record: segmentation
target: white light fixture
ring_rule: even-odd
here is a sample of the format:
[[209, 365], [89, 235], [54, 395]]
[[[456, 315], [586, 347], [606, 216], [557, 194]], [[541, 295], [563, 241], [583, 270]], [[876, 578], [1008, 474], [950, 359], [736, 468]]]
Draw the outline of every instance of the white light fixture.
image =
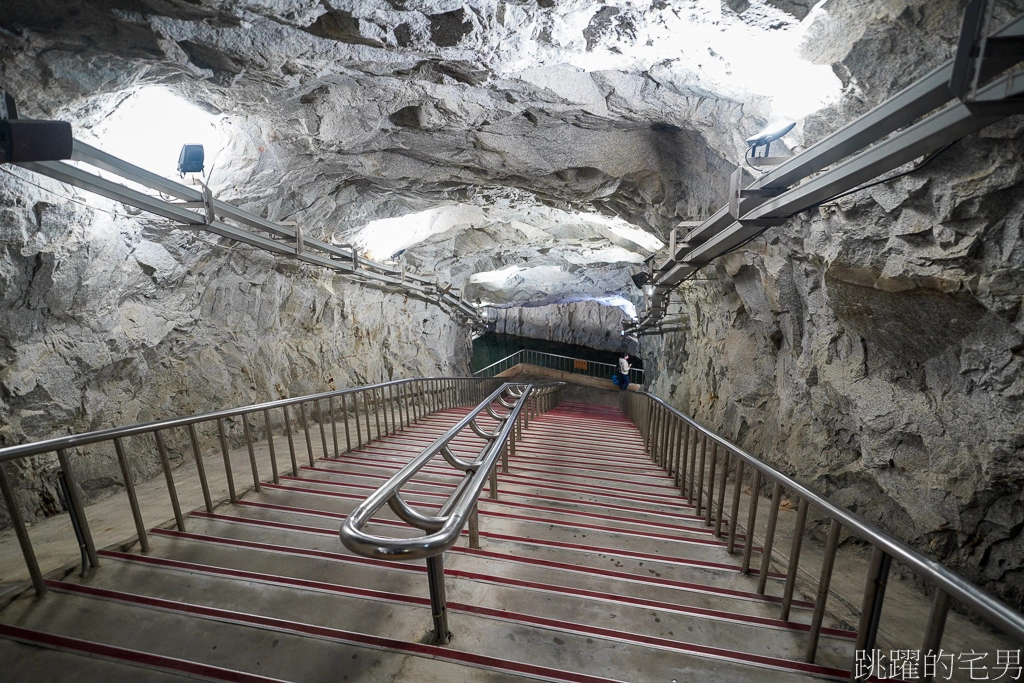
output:
[[770, 125], [758, 133], [746, 139], [746, 143], [750, 149], [752, 156], [756, 156], [757, 148], [763, 146], [765, 149], [764, 157], [769, 156], [772, 142], [781, 138], [792, 130], [796, 124], [795, 122], [781, 122]]
[[162, 87], [148, 87], [135, 92], [123, 101], [103, 122], [89, 131], [100, 149], [141, 167], [164, 176], [172, 176], [177, 172], [176, 163], [179, 159], [183, 144], [202, 145], [205, 151], [206, 167], [211, 168], [218, 153], [228, 147], [229, 137], [219, 117], [202, 110]]

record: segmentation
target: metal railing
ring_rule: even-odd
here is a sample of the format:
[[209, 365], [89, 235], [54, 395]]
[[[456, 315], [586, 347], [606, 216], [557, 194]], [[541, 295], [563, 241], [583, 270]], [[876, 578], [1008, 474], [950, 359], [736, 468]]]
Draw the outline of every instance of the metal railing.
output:
[[[557, 370], [569, 373], [601, 378], [611, 380], [611, 375], [618, 372], [618, 366], [613, 364], [598, 362], [543, 352], [524, 349], [512, 354], [473, 373], [473, 377], [493, 377], [520, 363], [524, 363]], [[629, 374], [630, 383], [642, 385], [644, 381], [644, 370], [639, 368], [631, 368]]]
[[[768, 171], [743, 189], [740, 175], [730, 189], [730, 203], [679, 238], [679, 227], [670, 232], [668, 259], [649, 271], [652, 292], [639, 319], [628, 327], [629, 334], [654, 329], [666, 315], [671, 291], [697, 274], [706, 264], [740, 247], [772, 225], [780, 225], [793, 216], [861, 187], [879, 176], [923, 156], [932, 154], [966, 136], [1024, 109], [1024, 78], [1011, 69], [1024, 58], [1021, 42], [1024, 32], [1024, 15], [1019, 15], [987, 36], [987, 28], [970, 36], [973, 26], [967, 19], [978, 14], [989, 0], [973, 0], [966, 9], [956, 56], [855, 120]], [[967, 60], [975, 62], [988, 79], [1000, 74], [965, 101], [956, 96], [955, 75]]]
[[[694, 421], [655, 396], [626, 391], [620, 396], [622, 410], [642, 432], [646, 449], [654, 461], [666, 470], [707, 526], [714, 524], [714, 536], [728, 535], [727, 550], [734, 554], [745, 471], [752, 471], [745, 537], [743, 542], [741, 572], [749, 574], [762, 482], [774, 485], [759, 570], [758, 592], [764, 595], [783, 491], [799, 502], [782, 599], [780, 618], [788, 621], [795, 588], [803, 538], [809, 507], [830, 521], [805, 658], [806, 662], [814, 663], [841, 530], [866, 541], [872, 548], [855, 650], [862, 652], [872, 652], [878, 631], [889, 568], [893, 559], [901, 563], [935, 590], [921, 653], [938, 653], [952, 598], [1018, 642], [1024, 644], [1024, 616], [989, 595], [942, 565], [926, 557], [851, 512], [817, 494]], [[728, 472], [731, 466], [735, 470], [728, 516], [724, 515]]]
[[[484, 321], [479, 310], [464, 298], [463, 290], [452, 283], [443, 283], [437, 275], [407, 272], [405, 265], [392, 265], [376, 262], [361, 255], [355, 246], [331, 244], [304, 234], [302, 225], [287, 225], [264, 218], [214, 197], [207, 187], [195, 188], [160, 176], [76, 139], [73, 143], [73, 159], [79, 166], [60, 161], [22, 162], [16, 164], [28, 170], [96, 194], [140, 209], [196, 230], [204, 231], [302, 262], [328, 268], [361, 282], [394, 288], [441, 306], [466, 321], [483, 325]], [[87, 165], [117, 177], [114, 181], [86, 170], [81, 165]], [[149, 193], [138, 191], [137, 186], [149, 189]]]
[[[400, 560], [426, 559], [435, 643], [446, 644], [451, 637], [447, 622], [443, 561], [443, 553], [457, 541], [468, 522], [470, 548], [480, 548], [477, 503], [485, 484], [489, 487], [490, 498], [497, 499], [497, 467], [500, 456], [502, 470], [507, 473], [509, 452], [515, 454], [515, 445], [532, 416], [551, 410], [560, 402], [561, 383], [539, 386], [535, 385], [506, 383], [495, 390], [476, 407], [427, 447], [374, 492], [345, 519], [339, 531], [341, 541], [351, 551], [370, 558]], [[465, 476], [435, 515], [425, 515], [412, 508], [402, 497], [400, 489], [437, 455]], [[416, 537], [377, 536], [365, 531], [372, 519], [386, 504], [406, 524], [426, 533]], [[450, 443], [467, 428], [482, 440], [481, 450], [472, 461], [460, 459], [451, 450]], [[492, 431], [485, 431], [477, 422], [485, 414], [497, 422]], [[495, 404], [506, 409], [504, 413], [495, 412]]]
[[230, 502], [236, 502], [238, 493], [229, 453], [230, 420], [240, 421], [249, 459], [253, 488], [259, 493], [261, 478], [254, 449], [254, 437], [261, 426], [269, 450], [272, 480], [279, 484], [279, 464], [273, 437], [274, 425], [285, 431], [293, 476], [298, 473], [301, 444], [296, 446], [296, 428], [303, 436], [310, 466], [315, 465], [311, 419], [318, 428], [323, 455], [330, 453], [327, 434], [329, 428], [335, 456], [383, 436], [394, 432], [428, 414], [456, 406], [477, 405], [501, 380], [472, 378], [417, 378], [309, 395], [207, 413], [67, 436], [0, 449], [0, 488], [37, 595], [45, 594], [46, 588], [17, 499], [5, 471], [6, 462], [55, 452], [69, 491], [69, 511], [77, 521], [89, 566], [99, 566], [98, 556], [74, 474], [74, 449], [89, 445], [108, 443], [116, 455], [141, 550], [149, 552], [148, 538], [124, 442], [130, 437], [150, 437], [160, 460], [177, 528], [184, 532], [185, 523], [172, 474], [168, 443], [177, 437], [190, 446], [198, 474], [206, 510], [213, 513], [214, 506], [202, 453], [200, 427], [206, 426], [213, 433], [222, 453]]

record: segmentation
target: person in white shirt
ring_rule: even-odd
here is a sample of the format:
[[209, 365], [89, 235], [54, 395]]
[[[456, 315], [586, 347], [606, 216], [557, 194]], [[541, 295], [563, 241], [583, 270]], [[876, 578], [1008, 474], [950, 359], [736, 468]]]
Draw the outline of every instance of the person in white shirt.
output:
[[629, 372], [631, 365], [629, 362], [629, 356], [628, 352], [624, 352], [618, 361], [619, 365], [619, 386], [620, 390], [624, 390], [628, 389], [629, 383]]

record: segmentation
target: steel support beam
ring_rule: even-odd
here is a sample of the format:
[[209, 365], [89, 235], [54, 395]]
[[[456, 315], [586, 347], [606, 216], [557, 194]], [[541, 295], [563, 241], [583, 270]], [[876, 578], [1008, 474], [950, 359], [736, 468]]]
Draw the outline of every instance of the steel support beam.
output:
[[[72, 159], [118, 176], [125, 180], [175, 198], [181, 202], [167, 201], [64, 162], [26, 162], [17, 165], [29, 170], [115, 201], [124, 203], [192, 228], [206, 231], [260, 249], [353, 276], [437, 301], [478, 322], [483, 321], [475, 308], [461, 298], [461, 292], [450, 286], [438, 295], [436, 283], [422, 276], [404, 273], [400, 269], [360, 258], [356, 251], [307, 237], [300, 237], [301, 230], [278, 224], [222, 201], [204, 196], [204, 192], [145, 170], [75, 139]], [[208, 207], [213, 211], [196, 212], [193, 208]], [[231, 225], [217, 218], [235, 221], [242, 226]], [[270, 234], [263, 235], [251, 230]]]
[[[690, 231], [653, 275], [654, 292], [643, 317], [626, 332], [641, 333], [657, 324], [666, 312], [664, 303], [667, 293], [712, 260], [728, 252], [762, 230], [772, 220], [779, 221], [866, 182], [1000, 120], [1020, 106], [1024, 91], [1024, 74], [1007, 74], [981, 89], [972, 102], [965, 104], [957, 101], [913, 125], [909, 124], [948, 102], [954, 96], [949, 85], [955, 62], [951, 60], [861, 117], [754, 181], [729, 206], [723, 207], [700, 226]], [[1006, 40], [1024, 37], [1024, 14], [993, 33], [993, 37]], [[802, 185], [773, 197], [762, 196], [788, 187], [832, 165], [830, 169]], [[882, 138], [909, 125], [906, 129], [878, 143]], [[865, 151], [836, 166], [832, 166], [861, 150]], [[1007, 102], [1005, 110], [996, 107]], [[1013, 65], [1003, 60], [1004, 68]]]

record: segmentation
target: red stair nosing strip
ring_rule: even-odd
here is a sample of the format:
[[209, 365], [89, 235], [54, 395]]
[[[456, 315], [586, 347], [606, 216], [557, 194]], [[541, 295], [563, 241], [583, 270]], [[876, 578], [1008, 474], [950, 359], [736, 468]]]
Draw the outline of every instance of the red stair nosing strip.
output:
[[[56, 590], [86, 594], [99, 598], [135, 604], [174, 613], [192, 615], [223, 622], [250, 626], [356, 645], [417, 655], [494, 671], [517, 674], [547, 680], [574, 683], [611, 683], [610, 679], [460, 651], [447, 647], [402, 641], [395, 639], [257, 615], [179, 602], [84, 586], [47, 581]], [[275, 680], [254, 677], [246, 680], [271, 681]]]
[[[492, 551], [453, 546], [447, 552], [463, 555], [476, 555], [499, 561], [533, 565], [553, 569], [638, 584], [643, 584], [708, 595], [718, 595], [755, 602], [781, 603], [782, 599], [774, 596], [675, 580], [634, 573], [588, 566]], [[310, 516], [337, 519], [345, 519], [344, 514], [239, 501], [238, 505], [290, 512]], [[220, 516], [220, 520], [244, 525], [261, 526], [258, 520], [251, 520], [244, 517]], [[152, 532], [167, 536], [192, 536], [185, 532], [171, 529], [155, 528]], [[805, 609], [814, 608], [814, 603], [799, 599], [793, 601], [793, 606]], [[371, 560], [353, 555], [343, 555], [367, 562], [378, 562], [383, 560]], [[329, 551], [305, 551], [322, 558]]]
[[[633, 633], [504, 610], [448, 601], [448, 609], [512, 623], [586, 636], [593, 636], [618, 642], [731, 661], [744, 664], [848, 680], [850, 672], [829, 667], [775, 657]], [[46, 580], [48, 587], [54, 590], [174, 612], [242, 624], [318, 636], [323, 630], [341, 630], [255, 614], [230, 611], [220, 608], [158, 598], [121, 591], [51, 580]], [[430, 608], [430, 599], [383, 592], [261, 573], [210, 567], [202, 564], [167, 560], [165, 565], [194, 573], [215, 574], [268, 584], [310, 589], [382, 601], [402, 603]], [[392, 640], [381, 636], [361, 634], [365, 637]], [[342, 631], [349, 637], [354, 632]]]
[[[575, 565], [490, 551], [480, 551], [458, 546], [450, 548], [448, 552], [456, 554], [478, 555], [482, 553], [489, 559], [503, 562], [536, 566], [574, 574], [593, 576], [630, 583], [648, 584], [675, 590], [711, 595], [715, 595], [752, 602], [781, 603], [781, 598], [725, 588], [661, 578], [580, 565]], [[198, 534], [170, 529], [154, 528], [152, 534], [186, 538], [192, 540], [254, 548], [264, 550], [362, 564], [385, 566], [398, 569], [426, 571], [424, 567], [372, 559], [354, 555], [235, 539], [207, 534]], [[307, 515], [344, 519], [344, 515], [308, 510]], [[803, 609], [813, 608], [813, 603], [794, 599], [793, 606]], [[250, 504], [256, 507], [267, 507], [271, 509], [278, 509], [285, 506]], [[446, 572], [459, 571], [446, 568]]]
[[[633, 551], [625, 551], [620, 549], [539, 539], [525, 538], [480, 530], [479, 535], [483, 538], [549, 548], [569, 549], [587, 553], [657, 562], [680, 566], [691, 566], [734, 573], [741, 572], [741, 567], [737, 565]], [[318, 527], [265, 520], [253, 520], [242, 517], [197, 511], [190, 514], [195, 517], [255, 526], [259, 526], [319, 535], [337, 536], [338, 532]], [[784, 579], [786, 575], [776, 572], [769, 572], [769, 578]], [[750, 568], [749, 573], [754, 576], [760, 573], [758, 569]], [[469, 532], [463, 531], [463, 536]]]
[[[507, 519], [561, 528], [582, 529], [644, 539], [650, 539], [684, 544], [723, 547], [727, 545], [727, 541], [696, 537], [679, 536], [597, 525], [567, 520], [557, 520], [506, 513], [480, 508], [480, 516]], [[362, 500], [366, 497], [340, 492], [268, 483], [264, 483], [261, 488], [273, 490], [281, 490], [309, 495]], [[441, 505], [417, 501], [417, 507], [439, 509]], [[701, 533], [712, 534], [714, 529], [693, 529], [692, 533]], [[763, 549], [755, 546], [751, 551], [760, 553]], [[444, 494], [426, 494], [442, 497]], [[487, 502], [487, 499], [481, 498], [481, 502]], [[416, 495], [422, 494], [417, 491]]]
[[[626, 482], [638, 488], [628, 490], [632, 492], [649, 496], [652, 500], [661, 499], [678, 503], [678, 489], [670, 484], [661, 485], [657, 486], [653, 484]], [[549, 480], [527, 475], [521, 475], [517, 472], [528, 472], [542, 474], [547, 474], [571, 480], [573, 476], [571, 473], [560, 473], [542, 469], [518, 466], [513, 462], [509, 465], [516, 471], [501, 475], [508, 477], [517, 477], [544, 482]], [[361, 449], [351, 453], [343, 454], [341, 458], [325, 457], [328, 461], [343, 462], [351, 459], [368, 460], [372, 462], [380, 461], [362, 454], [367, 451]], [[454, 473], [451, 469], [427, 465], [423, 471], [439, 474]], [[592, 485], [579, 488], [617, 492], [623, 490], [615, 487], [597, 485]], [[376, 450], [371, 452], [388, 456], [401, 457], [410, 454]], [[622, 483], [621, 479], [594, 477], [586, 477], [587, 481], [597, 480]], [[652, 488], [671, 492], [675, 495], [644, 490]], [[409, 460], [389, 460], [404, 464]], [[563, 481], [556, 479], [562, 483], [573, 483], [570, 481]], [[360, 454], [353, 456], [354, 452]]]
[[[705, 515], [675, 513], [656, 509], [644, 509], [633, 506], [621, 505], [610, 503], [544, 495], [532, 491], [528, 492], [520, 492], [506, 488], [501, 489], [502, 495], [567, 503], [581, 506], [623, 510], [652, 516], [699, 521], [705, 519]], [[306, 465], [299, 468], [305, 470], [328, 473], [339, 476], [352, 474], [345, 470]], [[410, 483], [435, 486], [442, 488], [454, 488], [453, 484], [413, 479]], [[357, 476], [374, 477], [386, 481], [387, 475], [368, 475], [358, 474]], [[499, 472], [499, 482], [510, 483], [503, 480], [503, 475]], [[736, 538], [741, 538], [744, 534], [738, 533]], [[496, 503], [502, 501], [490, 501]], [[685, 505], [682, 507], [694, 507]], [[398, 471], [392, 469], [387, 471]]]
[[[632, 462], [650, 466], [650, 455], [642, 450], [617, 450], [613, 448], [599, 449], [587, 448], [587, 444], [577, 440], [546, 438], [533, 432], [524, 432], [524, 439], [516, 441], [517, 451], [520, 447], [541, 453], [556, 454], [564, 452], [581, 456], [602, 456], [606, 459], [617, 457], [619, 462]], [[445, 432], [437, 432], [436, 435], [418, 430], [412, 430], [384, 437], [386, 441], [408, 445], [425, 446], [433, 442]], [[457, 437], [448, 442], [456, 446], [473, 447], [479, 448], [484, 445], [484, 440], [473, 437]]]
[[[511, 485], [528, 486], [538, 484], [549, 490], [564, 491], [586, 495], [632, 501], [652, 505], [676, 505], [686, 509], [694, 507], [686, 502], [686, 499], [680, 496], [664, 496], [652, 494], [648, 497], [634, 496], [622, 493], [620, 489], [609, 487], [595, 487], [603, 491], [608, 491], [608, 493], [602, 493], [596, 490], [588, 490], [584, 487], [573, 488], [551, 484], [545, 479], [510, 473], [499, 473], [499, 480]], [[383, 463], [396, 461], [365, 458], [358, 456], [350, 459], [351, 454], [345, 454], [340, 458], [327, 457], [319, 459], [328, 464], [333, 463], [383, 468], [393, 472], [397, 471], [399, 467], [389, 468]], [[517, 485], [517, 481], [528, 482]], [[354, 464], [352, 460], [360, 460]], [[658, 500], [665, 500], [664, 504]]]
[[[622, 472], [645, 478], [662, 479], [667, 476], [664, 469], [653, 464], [648, 456], [634, 460], [599, 456], [582, 450], [564, 449], [547, 449], [525, 441], [516, 442], [516, 452], [515, 456], [516, 460], [551, 465], [565, 465], [582, 470], [600, 472]], [[379, 445], [393, 446], [394, 442], [406, 445], [414, 445], [412, 441], [389, 438]], [[417, 453], [434, 441], [426, 440], [421, 442], [415, 442], [417, 447], [409, 450], [410, 453]], [[453, 446], [459, 446], [458, 442], [453, 442]]]
[[[624, 447], [633, 449], [643, 442], [643, 435], [633, 424], [627, 421], [614, 423], [603, 421], [590, 422], [583, 420], [559, 420], [546, 417], [540, 420], [531, 420], [530, 425], [523, 425], [523, 434], [535, 431], [542, 431], [554, 433], [579, 432], [582, 439], [599, 444], [608, 444], [600, 435], [614, 435], [621, 440], [625, 438]], [[433, 419], [429, 417], [416, 423], [407, 425], [405, 429], [416, 427], [429, 429], [440, 433], [463, 418], [450, 417]], [[490, 420], [488, 424], [497, 425], [497, 421]]]
[[[653, 463], [649, 455], [645, 453], [625, 457], [621, 454], [600, 452], [582, 448], [556, 447], [547, 448], [550, 442], [536, 442], [531, 438], [516, 441], [516, 454], [530, 454], [538, 460], [554, 459], [558, 456], [576, 456], [582, 463], [624, 468], [629, 467], [656, 476], [662, 473], [663, 469]], [[393, 439], [389, 436], [382, 444], [394, 447], [396, 443], [408, 447], [410, 452], [419, 452], [421, 446], [429, 445], [433, 440], [414, 441], [410, 439]], [[468, 450], [478, 452], [480, 443], [467, 443], [454, 439], [451, 443], [455, 448], [464, 447]], [[563, 462], [567, 459], [563, 457], [559, 460]]]
[[49, 633], [12, 625], [0, 623], [0, 636], [24, 643], [87, 656], [127, 663], [131, 665], [177, 673], [213, 680], [237, 683], [287, 683], [282, 680], [171, 657]]
[[[625, 463], [609, 466], [601, 466], [585, 455], [580, 460], [552, 457], [542, 454], [538, 456], [535, 452], [527, 449], [520, 444], [517, 448], [516, 454], [509, 456], [510, 464], [516, 467], [526, 464], [537, 467], [571, 468], [571, 472], [556, 471], [562, 476], [575, 473], [583, 477], [583, 473], [592, 472], [603, 474], [629, 475], [631, 484], [650, 486], [665, 485], [665, 480], [670, 477], [663, 468], [650, 467], [645, 469]], [[394, 448], [390, 443], [382, 443], [367, 449], [360, 449], [366, 452], [373, 452], [384, 450], [395, 452], [399, 450]], [[453, 449], [454, 454], [463, 457], [475, 457], [479, 451], [470, 453]], [[412, 456], [417, 455], [423, 450], [419, 448], [403, 452]]]
[[[559, 427], [553, 425], [531, 424], [522, 430], [523, 440], [539, 436], [552, 438], [557, 441], [575, 445], [581, 450], [594, 450], [608, 454], [623, 454], [629, 456], [643, 456], [647, 453], [644, 448], [642, 435], [637, 430], [632, 433], [624, 433], [622, 429], [606, 429], [590, 427], [586, 425], [566, 425]], [[394, 434], [436, 438], [453, 427], [446, 422], [415, 424], [399, 430]], [[482, 439], [474, 434], [461, 432], [455, 437], [465, 443], [474, 443]]]
[[[445, 574], [450, 577], [501, 586], [523, 588], [542, 592], [579, 597], [636, 607], [643, 607], [715, 620], [753, 625], [772, 629], [808, 632], [811, 625], [796, 622], [673, 603], [576, 587], [558, 585], [449, 568], [445, 568]], [[354, 555], [275, 544], [226, 538], [159, 528], [160, 535], [202, 542], [257, 550], [271, 553], [330, 560], [350, 564], [361, 564], [396, 570], [424, 573], [426, 569], [423, 565], [404, 562], [381, 560]], [[100, 550], [100, 555], [132, 562], [146, 562], [150, 556]], [[827, 636], [851, 640], [857, 637], [856, 631], [822, 627], [821, 633]]]
[[[498, 505], [562, 515], [617, 522], [666, 530], [671, 530], [689, 533], [713, 535], [715, 529], [708, 527], [699, 527], [615, 516], [553, 507], [500, 499], [481, 498], [480, 503], [488, 505]], [[278, 478], [282, 481], [297, 482], [304, 482], [340, 488], [376, 490], [377, 487], [312, 477], [296, 477], [289, 475], [283, 475]], [[451, 494], [417, 489], [410, 489], [403, 492], [409, 495], [421, 495], [427, 497], [447, 497]], [[505, 496], [519, 496], [514, 492], [506, 490], [501, 492]], [[706, 517], [695, 515], [691, 517], [694, 521], [703, 521]], [[440, 487], [455, 488], [451, 484], [436, 484]], [[323, 471], [306, 466], [303, 470]], [[423, 482], [409, 482], [423, 485]], [[737, 534], [737, 538], [741, 538], [743, 534]], [[383, 481], [385, 477], [378, 478]]]

